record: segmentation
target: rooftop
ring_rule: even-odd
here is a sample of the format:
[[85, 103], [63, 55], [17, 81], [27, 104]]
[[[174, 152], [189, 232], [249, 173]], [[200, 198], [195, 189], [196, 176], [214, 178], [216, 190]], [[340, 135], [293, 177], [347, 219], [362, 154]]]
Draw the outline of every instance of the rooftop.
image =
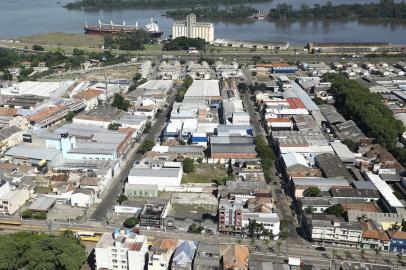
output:
[[219, 81], [217, 80], [194, 80], [192, 84], [187, 91], [185, 95], [185, 97], [221, 97], [221, 95], [219, 87]]

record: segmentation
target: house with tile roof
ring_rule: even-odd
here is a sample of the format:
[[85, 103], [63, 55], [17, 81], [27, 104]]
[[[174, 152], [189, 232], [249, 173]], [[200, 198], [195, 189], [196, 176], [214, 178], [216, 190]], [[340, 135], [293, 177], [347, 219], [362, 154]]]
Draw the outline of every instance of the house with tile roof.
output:
[[249, 253], [249, 249], [247, 245], [231, 244], [220, 244], [219, 247], [220, 253], [223, 257], [224, 270], [248, 270]]

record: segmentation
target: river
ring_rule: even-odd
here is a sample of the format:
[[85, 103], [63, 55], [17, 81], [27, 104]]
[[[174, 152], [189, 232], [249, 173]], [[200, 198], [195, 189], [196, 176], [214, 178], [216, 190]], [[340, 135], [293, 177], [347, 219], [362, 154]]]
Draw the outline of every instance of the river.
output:
[[[26, 0], [25, 0], [0, 0], [0, 39], [12, 39], [24, 36], [48, 32], [83, 33], [83, 23], [96, 24], [99, 18], [107, 23], [111, 20], [118, 23], [125, 20], [127, 24], [134, 24], [137, 20], [140, 26], [149, 22], [150, 18], [155, 18], [167, 37], [171, 32], [172, 19], [161, 16], [162, 10], [153, 9], [133, 10], [123, 10], [88, 12], [75, 10], [68, 10], [62, 7], [71, 0]], [[315, 21], [287, 23], [281, 23], [262, 21], [257, 21], [253, 23], [244, 23], [240, 24], [219, 22], [215, 22], [215, 37], [220, 38], [236, 40], [277, 41], [287, 41], [293, 44], [304, 44], [309, 41], [328, 42], [386, 41], [395, 44], [406, 44], [406, 24], [394, 23], [363, 23], [355, 21]], [[264, 12], [280, 3], [285, 2], [299, 7], [303, 2], [309, 5], [316, 3], [325, 4], [324, 0], [275, 0], [271, 3], [254, 4], [255, 7]], [[355, 0], [333, 0], [332, 3], [351, 3]], [[357, 0], [358, 3], [372, 2], [370, 0]]]

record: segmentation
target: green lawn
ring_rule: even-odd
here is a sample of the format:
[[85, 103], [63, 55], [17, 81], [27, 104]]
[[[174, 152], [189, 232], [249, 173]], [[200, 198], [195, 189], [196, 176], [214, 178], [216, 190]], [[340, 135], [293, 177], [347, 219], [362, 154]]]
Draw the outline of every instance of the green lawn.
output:
[[52, 193], [52, 189], [51, 187], [37, 186], [34, 191], [36, 195], [37, 194], [43, 194]]
[[213, 183], [214, 181], [227, 176], [227, 173], [224, 167], [224, 165], [220, 164], [197, 164], [199, 165], [195, 165], [195, 169], [194, 173], [184, 174], [182, 179], [182, 183]]

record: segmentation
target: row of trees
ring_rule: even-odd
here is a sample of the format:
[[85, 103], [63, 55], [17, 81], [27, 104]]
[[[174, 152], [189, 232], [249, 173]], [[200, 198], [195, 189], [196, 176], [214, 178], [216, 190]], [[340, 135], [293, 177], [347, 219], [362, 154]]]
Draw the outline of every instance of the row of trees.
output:
[[65, 64], [65, 69], [75, 69], [80, 68], [85, 61], [89, 59], [95, 59], [101, 61], [105, 65], [110, 65], [128, 61], [130, 58], [125, 55], [114, 55], [108, 51], [98, 53], [96, 52], [89, 52], [74, 48], [72, 56], [66, 56], [62, 50], [59, 50], [52, 52], [26, 53], [17, 53], [15, 50], [6, 48], [0, 48], [0, 70], [2, 73], [1, 79], [8, 80], [12, 79], [11, 73], [7, 71], [8, 68], [15, 67], [19, 67], [21, 62], [26, 61], [31, 62], [31, 67], [23, 68], [22, 69], [21, 80], [26, 79], [28, 75], [32, 73], [33, 71], [32, 67], [37, 67], [40, 62], [44, 62], [47, 67], [51, 68], [60, 64]]
[[[373, 138], [379, 143], [388, 149], [398, 160], [402, 165], [406, 165], [406, 150], [403, 148], [397, 148], [396, 144], [400, 135], [406, 130], [401, 121], [395, 119], [391, 110], [383, 104], [381, 97], [379, 95], [370, 93], [368, 89], [357, 82], [349, 79], [341, 74], [325, 74], [323, 79], [332, 83], [331, 92], [335, 98], [335, 105], [339, 112], [347, 119], [352, 119], [357, 125], [368, 137]], [[355, 144], [354, 148], [358, 147]]]
[[248, 6], [241, 5], [239, 6], [235, 6], [228, 8], [221, 8], [221, 10], [218, 6], [204, 7], [195, 8], [187, 9], [183, 9], [171, 10], [166, 12], [166, 16], [177, 19], [185, 18], [188, 14], [193, 13], [199, 18], [221, 20], [245, 20], [250, 19], [253, 14], [258, 12], [258, 10], [252, 7]]
[[80, 243], [79, 240], [74, 237], [72, 232], [67, 231], [62, 236], [56, 236], [41, 234], [34, 234], [26, 232], [20, 232], [15, 234], [3, 235], [0, 236], [0, 269], [11, 270], [17, 269], [36, 270], [54, 270], [56, 269], [63, 270], [72, 269], [70, 270], [80, 269], [83, 264], [86, 260], [86, 254], [84, 248]]
[[299, 9], [294, 9], [293, 6], [285, 3], [277, 5], [276, 8], [271, 9], [268, 16], [273, 19], [346, 19], [350, 18], [363, 19], [391, 19], [406, 20], [406, 4], [404, 1], [396, 2], [393, 0], [382, 0], [378, 3], [356, 4], [342, 4], [333, 6], [331, 2], [328, 2], [324, 5], [316, 4], [312, 7], [303, 3]]
[[182, 83], [182, 86], [179, 87], [176, 94], [175, 98], [177, 102], [182, 102], [184, 98], [184, 96], [188, 89], [191, 85], [193, 83], [193, 79], [191, 76], [187, 75], [184, 79]]
[[198, 50], [205, 50], [206, 46], [206, 44], [205, 40], [200, 38], [196, 38], [178, 37], [164, 44], [162, 50], [167, 51], [174, 51], [187, 50], [191, 47], [193, 47], [197, 49]]
[[151, 37], [151, 35], [144, 30], [141, 29], [134, 32], [126, 34], [122, 34], [115, 37], [109, 35], [104, 37], [104, 47], [110, 49], [131, 50], [145, 50], [145, 44], [152, 44], [156, 41]]
[[261, 158], [264, 174], [264, 176], [267, 181], [271, 181], [271, 179], [272, 179], [270, 170], [275, 159], [274, 154], [272, 150], [268, 144], [264, 136], [260, 135], [259, 135], [255, 137], [256, 149], [256, 151]]
[[202, 6], [224, 5], [243, 4], [247, 3], [248, 4], [262, 2], [269, 2], [273, 0], [77, 0], [76, 2], [72, 2], [65, 5], [65, 8], [72, 9], [84, 9], [97, 10], [104, 9], [109, 10], [113, 9], [138, 8], [154, 7], [161, 8], [187, 7]]

